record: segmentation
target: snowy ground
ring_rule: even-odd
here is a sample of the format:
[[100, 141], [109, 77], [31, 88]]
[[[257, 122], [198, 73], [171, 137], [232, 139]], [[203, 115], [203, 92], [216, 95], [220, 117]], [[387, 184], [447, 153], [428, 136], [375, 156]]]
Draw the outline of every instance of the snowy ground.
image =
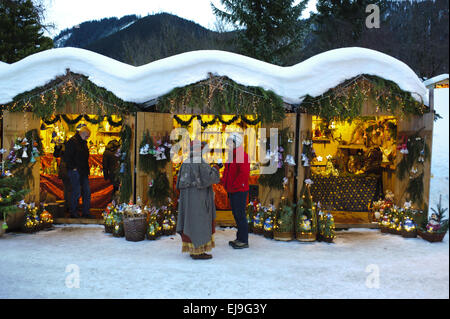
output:
[[[357, 229], [339, 232], [334, 244], [320, 243], [281, 242], [250, 234], [250, 248], [245, 250], [233, 250], [227, 242], [235, 237], [235, 229], [217, 227], [216, 247], [213, 251], [213, 260], [196, 261], [181, 252], [180, 236], [163, 237], [155, 241], [129, 242], [122, 238], [116, 238], [103, 232], [103, 226], [58, 226], [53, 230], [40, 232], [32, 235], [7, 233], [1, 240], [0, 271], [0, 298], [199, 298], [265, 298], [371, 298], [449, 298], [449, 255], [448, 234], [442, 243], [429, 243], [421, 239], [405, 239], [400, 236], [381, 233], [377, 230]], [[76, 269], [79, 269], [79, 288], [72, 287], [76, 284]]]

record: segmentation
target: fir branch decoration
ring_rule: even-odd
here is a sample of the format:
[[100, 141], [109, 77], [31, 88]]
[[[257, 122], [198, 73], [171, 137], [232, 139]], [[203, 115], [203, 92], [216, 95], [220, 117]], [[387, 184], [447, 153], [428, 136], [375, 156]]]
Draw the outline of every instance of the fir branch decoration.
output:
[[161, 112], [179, 113], [180, 114], [200, 112], [204, 114], [212, 114], [216, 115], [229, 114], [243, 115], [252, 114], [258, 115], [258, 118], [265, 123], [278, 122], [282, 120], [285, 116], [285, 112], [283, 100], [273, 92], [265, 90], [259, 87], [246, 87], [238, 84], [226, 77], [213, 77], [211, 74], [210, 78], [184, 87], [175, 88], [167, 94], [159, 98], [157, 104], [157, 109]]
[[430, 110], [428, 107], [413, 98], [411, 92], [405, 92], [394, 82], [375, 76], [364, 74], [348, 80], [317, 97], [307, 95], [300, 105], [301, 109], [309, 114], [316, 115], [328, 120], [332, 119], [351, 120], [359, 116], [364, 102], [368, 100], [369, 98], [376, 102], [377, 110], [392, 114], [405, 115], [422, 115]]
[[153, 205], [158, 206], [165, 204], [170, 193], [170, 187], [167, 175], [163, 172], [160, 171], [155, 174], [155, 177], [150, 186], [148, 192], [149, 197]]
[[294, 232], [294, 226], [295, 218], [294, 213], [295, 205], [291, 203], [288, 201], [284, 200], [279, 207], [276, 212], [276, 216], [274, 224], [274, 230], [278, 231], [279, 232]]
[[130, 152], [132, 133], [130, 125], [124, 125], [120, 133], [120, 139], [122, 143], [121, 147], [120, 170], [119, 174], [120, 184], [120, 202], [125, 203], [129, 201], [131, 197], [132, 193], [132, 186], [131, 165]]
[[82, 103], [84, 108], [95, 110], [98, 115], [109, 116], [115, 114], [126, 115], [139, 110], [135, 103], [125, 102], [106, 89], [95, 85], [85, 76], [69, 72], [66, 75], [59, 77], [47, 84], [26, 92], [20, 94], [13, 98], [12, 102], [2, 106], [2, 111], [5, 109], [12, 112], [18, 112], [31, 111], [37, 116], [49, 120], [51, 116], [68, 105], [74, 105], [78, 102]]

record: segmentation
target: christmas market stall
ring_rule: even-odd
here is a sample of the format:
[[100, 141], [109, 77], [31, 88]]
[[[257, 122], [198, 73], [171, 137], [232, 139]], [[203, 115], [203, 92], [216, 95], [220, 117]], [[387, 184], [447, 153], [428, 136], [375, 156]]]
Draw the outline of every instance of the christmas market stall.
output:
[[413, 92], [404, 92], [396, 83], [373, 75], [362, 74], [345, 81], [319, 96], [313, 97], [307, 95], [300, 106], [305, 118], [302, 141], [302, 165], [305, 172], [312, 181], [310, 188], [312, 199], [320, 204], [325, 211], [332, 211], [337, 223], [346, 224], [366, 224], [380, 221], [380, 214], [374, 215], [373, 203], [384, 198], [388, 194], [393, 196], [393, 203], [402, 208], [405, 202], [410, 203], [419, 211], [428, 210], [429, 185], [430, 181], [432, 132], [435, 113], [424, 98]]
[[[104, 210], [105, 230], [119, 237], [126, 236], [126, 229], [140, 229], [139, 241], [145, 229], [147, 239], [155, 239], [160, 233], [173, 234], [176, 216], [177, 191], [175, 186], [180, 163], [173, 161], [173, 156], [182, 154], [174, 145], [183, 143], [183, 129], [189, 138], [206, 142], [210, 150], [205, 156], [215, 163], [223, 163], [227, 160], [226, 139], [231, 132], [242, 132], [244, 149], [249, 154], [251, 164], [249, 202], [247, 208], [249, 228], [255, 233], [279, 240], [333, 240], [335, 223], [343, 227], [375, 225], [382, 217], [376, 208], [380, 201], [388, 200], [398, 207], [410, 204], [413, 209], [428, 212], [431, 148], [434, 112], [426, 87], [413, 71], [402, 62], [376, 51], [360, 48], [344, 48], [325, 52], [291, 67], [280, 67], [237, 54], [220, 51], [192, 51], [157, 61], [138, 67], [133, 67], [83, 49], [65, 48], [45, 51], [0, 69], [0, 101], [3, 117], [3, 146], [8, 153], [13, 149], [16, 138], [34, 130], [29, 140], [32, 152], [20, 156], [36, 162], [32, 169], [31, 201], [50, 201], [63, 199], [64, 186], [57, 176], [59, 159], [55, 157], [55, 147], [85, 124], [93, 132], [89, 141], [90, 151], [92, 202], [94, 207]], [[120, 142], [120, 196], [114, 205], [109, 205], [112, 188], [102, 177], [101, 154], [112, 139]], [[234, 225], [227, 195], [222, 185], [216, 184], [214, 188], [218, 224]]]
[[[61, 161], [64, 150], [64, 144], [69, 139], [83, 126], [87, 126], [92, 133], [88, 141], [89, 153], [89, 166], [90, 172], [89, 181], [91, 192], [91, 209], [94, 215], [100, 217], [103, 210], [112, 198], [113, 186], [109, 180], [105, 180], [103, 176], [103, 154], [106, 147], [114, 140], [119, 146], [123, 141], [125, 127], [134, 122], [129, 120], [130, 113], [137, 110], [135, 104], [125, 102], [106, 90], [97, 86], [88, 80], [86, 76], [73, 73], [68, 69], [64, 75], [58, 76], [46, 84], [15, 96], [12, 103], [2, 106], [3, 122], [3, 147], [19, 153], [10, 155], [10, 160], [14, 162], [21, 162], [28, 161], [34, 165], [27, 173], [28, 185], [30, 192], [25, 199], [26, 202], [45, 203], [48, 208], [57, 217], [67, 217], [67, 207], [63, 202], [70, 188], [66, 179]], [[21, 137], [25, 137], [32, 134], [28, 141], [34, 147], [28, 152], [19, 150], [16, 140]], [[131, 180], [122, 188], [123, 198], [130, 198], [132, 193], [132, 184]], [[131, 178], [131, 165], [128, 165], [128, 172], [122, 164], [121, 177]]]

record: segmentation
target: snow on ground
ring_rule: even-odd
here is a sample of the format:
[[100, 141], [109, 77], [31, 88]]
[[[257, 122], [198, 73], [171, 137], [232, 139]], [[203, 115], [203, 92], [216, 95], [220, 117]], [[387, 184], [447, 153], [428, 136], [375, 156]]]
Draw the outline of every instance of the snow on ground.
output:
[[65, 74], [67, 67], [73, 72], [85, 75], [94, 83], [112, 92], [121, 99], [130, 102], [143, 103], [161, 96], [176, 87], [182, 87], [207, 78], [209, 73], [228, 77], [240, 84], [272, 90], [279, 95], [288, 103], [300, 103], [305, 95], [318, 96], [346, 80], [361, 74], [376, 75], [395, 82], [405, 91], [411, 92], [416, 100], [422, 100], [428, 105], [427, 89], [411, 68], [404, 63], [386, 54], [370, 49], [354, 47], [335, 49], [314, 56], [293, 66], [282, 67], [230, 52], [214, 50], [203, 50], [187, 52], [169, 57], [137, 67], [132, 66], [84, 49], [67, 47], [48, 50], [34, 54], [12, 64], [0, 65], [0, 103], [9, 103], [16, 95], [46, 84], [57, 77]]
[[[448, 234], [442, 243], [430, 243], [420, 239], [405, 239], [397, 235], [381, 234], [379, 230], [357, 229], [338, 232], [335, 244], [319, 243], [281, 242], [250, 234], [250, 249], [234, 250], [227, 243], [235, 237], [235, 229], [217, 227], [216, 238], [216, 247], [213, 251], [213, 259], [197, 261], [182, 253], [180, 236], [166, 236], [154, 241], [129, 242], [105, 233], [100, 226], [77, 226], [61, 225], [52, 230], [29, 235], [9, 233], [0, 239], [1, 250], [0, 261], [0, 298], [176, 298], [217, 298], [222, 299], [261, 298], [265, 299], [322, 298], [449, 298], [449, 279]], [[65, 267], [73, 264], [79, 266], [79, 288], [72, 288], [74, 269]], [[378, 275], [379, 281], [378, 289], [375, 280]]]

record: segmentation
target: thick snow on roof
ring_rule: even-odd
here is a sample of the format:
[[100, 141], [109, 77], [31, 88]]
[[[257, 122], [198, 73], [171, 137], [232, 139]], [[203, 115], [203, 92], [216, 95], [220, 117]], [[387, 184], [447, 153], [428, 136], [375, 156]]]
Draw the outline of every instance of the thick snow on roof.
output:
[[436, 76], [432, 78], [428, 79], [423, 82], [426, 87], [431, 86], [429, 85], [434, 85], [434, 84], [444, 80], [448, 80], [449, 78], [449, 74], [443, 74]]
[[43, 51], [27, 57], [13, 64], [0, 63], [0, 103], [9, 103], [16, 95], [46, 84], [57, 77], [65, 74], [67, 70], [88, 76], [90, 81], [112, 92], [124, 101], [142, 103], [156, 98], [167, 93], [176, 87], [182, 87], [206, 79], [209, 73], [228, 77], [240, 84], [250, 86], [257, 86], [273, 91], [282, 97], [285, 102], [293, 104], [300, 103], [305, 95], [318, 96], [346, 80], [361, 74], [375, 75], [397, 83], [402, 90], [412, 92], [416, 99], [428, 105], [428, 96], [426, 87], [413, 71], [404, 63], [383, 53], [365, 48], [352, 47], [332, 50], [316, 55], [305, 61], [290, 67], [281, 67], [244, 56], [224, 51], [211, 50], [193, 51], [169, 57], [137, 67], [126, 64], [87, 50], [76, 48], [60, 48]]

